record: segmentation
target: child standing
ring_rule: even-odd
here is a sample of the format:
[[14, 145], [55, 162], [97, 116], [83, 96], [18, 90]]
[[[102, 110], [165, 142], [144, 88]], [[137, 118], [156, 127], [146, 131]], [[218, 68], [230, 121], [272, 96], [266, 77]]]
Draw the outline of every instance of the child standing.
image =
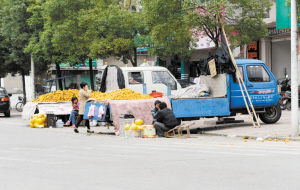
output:
[[67, 121], [65, 125], [70, 125], [70, 122], [72, 122], [72, 127], [75, 128], [75, 116], [78, 115], [79, 106], [79, 102], [77, 98], [78, 97], [72, 97], [71, 102], [72, 100], [72, 108], [73, 108], [71, 113], [70, 114], [69, 120]]

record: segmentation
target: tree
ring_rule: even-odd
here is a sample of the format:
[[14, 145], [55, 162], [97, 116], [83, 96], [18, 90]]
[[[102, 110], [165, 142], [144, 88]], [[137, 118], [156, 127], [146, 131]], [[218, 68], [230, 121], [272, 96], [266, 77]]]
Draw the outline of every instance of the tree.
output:
[[147, 31], [149, 32], [149, 36], [151, 45], [149, 50], [151, 55], [157, 55], [162, 58], [179, 56], [182, 59], [188, 60], [192, 53], [195, 46], [195, 40], [188, 24], [185, 19], [186, 13], [182, 11], [182, 5], [183, 1], [175, 0], [142, 0], [141, 3], [143, 8], [141, 9], [143, 19], [145, 19], [145, 23]]
[[26, 101], [25, 79], [25, 75], [29, 75], [30, 61], [30, 54], [24, 53], [24, 47], [28, 44], [28, 40], [32, 32], [28, 26], [26, 21], [31, 15], [26, 11], [29, 4], [29, 2], [25, 0], [15, 0], [17, 1], [1, 0], [1, 6], [0, 15], [2, 24], [1, 27], [1, 35], [5, 38], [2, 41], [7, 48], [10, 55], [6, 57], [6, 61], [4, 62], [6, 70], [6, 73], [10, 73], [13, 75], [17, 74], [17, 73], [22, 75], [23, 83], [23, 88], [24, 100]]
[[266, 11], [269, 11], [272, 5], [271, 0], [253, 0], [249, 1], [233, 0], [216, 0], [212, 1], [202, 0], [198, 1], [190, 0], [181, 1], [183, 5], [182, 7], [185, 13], [185, 20], [193, 30], [195, 36], [199, 36], [202, 32], [214, 42], [217, 48], [219, 45], [220, 34], [219, 29], [223, 26], [231, 44], [233, 46], [248, 44], [258, 40], [260, 38], [268, 36], [268, 33], [266, 24], [263, 20], [266, 16]]
[[[37, 1], [31, 0], [31, 3], [26, 12], [32, 13], [31, 17], [27, 21], [29, 26], [33, 32], [28, 44], [25, 49], [25, 52], [32, 54], [35, 62], [40, 62], [45, 63], [39, 65], [38, 69], [44, 70], [48, 70], [50, 65], [53, 63], [55, 64], [57, 71], [57, 77], [60, 78], [61, 76], [60, 66], [59, 64], [67, 59], [67, 56], [63, 54], [59, 51], [53, 47], [53, 43], [51, 41], [53, 37], [53, 29], [51, 24], [45, 23], [46, 19], [43, 15], [43, 5], [47, 0]], [[63, 90], [62, 80], [58, 80], [59, 90]]]
[[137, 48], [142, 45], [145, 45], [145, 36], [146, 32], [142, 17], [142, 16], [139, 12], [128, 10], [128, 5], [123, 6], [123, 5], [117, 2], [113, 2], [105, 3], [101, 2], [99, 3], [95, 3], [95, 6], [87, 11], [83, 11], [79, 14], [81, 18], [80, 27], [86, 27], [86, 31], [83, 37], [90, 42], [89, 46], [90, 52], [90, 57], [105, 58], [109, 56], [114, 56], [118, 59], [123, 61], [126, 65], [129, 61], [133, 66], [137, 66]]
[[[77, 15], [82, 11], [86, 11], [93, 5], [91, 0], [76, 0], [68, 1], [52, 0], [48, 0], [42, 4], [43, 15], [45, 20], [45, 30], [50, 40], [48, 41], [54, 49], [54, 53], [58, 53], [61, 55], [55, 57], [61, 61], [63, 56], [64, 62], [70, 62], [76, 64], [84, 62], [88, 57], [89, 51], [88, 47], [89, 43], [84, 37], [85, 27], [79, 27], [80, 17]], [[92, 68], [90, 64], [90, 74], [92, 90], [94, 90], [93, 73]], [[56, 64], [57, 68], [59, 68], [58, 61]]]

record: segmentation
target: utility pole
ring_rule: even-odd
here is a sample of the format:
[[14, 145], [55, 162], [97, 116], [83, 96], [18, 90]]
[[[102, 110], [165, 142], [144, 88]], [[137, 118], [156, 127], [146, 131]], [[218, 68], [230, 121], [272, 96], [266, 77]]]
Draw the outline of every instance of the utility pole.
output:
[[292, 129], [292, 137], [298, 137], [299, 135], [299, 125], [298, 104], [298, 53], [297, 32], [297, 9], [296, 0], [291, 0], [291, 97], [291, 101], [292, 115], [291, 119]]

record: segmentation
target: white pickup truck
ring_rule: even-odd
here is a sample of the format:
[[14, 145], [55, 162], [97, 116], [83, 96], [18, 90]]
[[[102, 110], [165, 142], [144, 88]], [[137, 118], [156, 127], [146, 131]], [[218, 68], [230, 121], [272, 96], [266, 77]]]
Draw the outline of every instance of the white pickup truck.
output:
[[[164, 67], [156, 66], [145, 67], [141, 66], [142, 67], [120, 67], [123, 73], [125, 81], [125, 88], [128, 88], [140, 93], [143, 93], [143, 84], [146, 84], [147, 91], [147, 95], [153, 92], [161, 92], [166, 95], [167, 93], [167, 85], [170, 84], [171, 86], [171, 90], [176, 90], [181, 89], [181, 86], [174, 76], [170, 73], [168, 69]], [[102, 80], [102, 74], [106, 66], [103, 66], [98, 72], [97, 77], [96, 75], [96, 80], [98, 84], [101, 84]]]

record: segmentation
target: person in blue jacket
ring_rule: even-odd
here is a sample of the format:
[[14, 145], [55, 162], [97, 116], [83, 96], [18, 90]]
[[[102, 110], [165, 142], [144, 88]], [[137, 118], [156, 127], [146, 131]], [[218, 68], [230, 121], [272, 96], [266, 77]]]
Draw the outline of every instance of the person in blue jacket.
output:
[[154, 118], [153, 123], [154, 124], [156, 120], [155, 117], [157, 115], [159, 111], [159, 105], [161, 102], [162, 101], [156, 100], [154, 104], [155, 106], [151, 111], [153, 118]]

